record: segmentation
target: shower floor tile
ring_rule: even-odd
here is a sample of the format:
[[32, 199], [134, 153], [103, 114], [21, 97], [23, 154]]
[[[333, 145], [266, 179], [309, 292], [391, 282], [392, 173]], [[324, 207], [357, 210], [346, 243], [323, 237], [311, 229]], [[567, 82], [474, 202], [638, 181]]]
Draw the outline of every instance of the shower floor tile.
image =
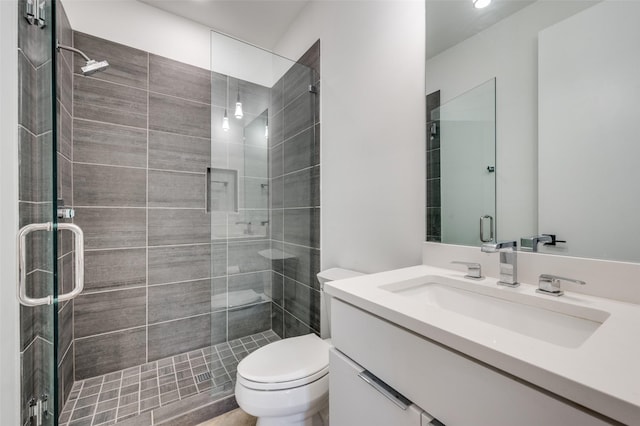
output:
[[239, 362], [250, 353], [262, 346], [280, 339], [272, 330], [167, 358], [108, 374], [75, 382], [68, 400], [64, 406], [59, 418], [59, 426], [74, 426], [78, 425], [97, 426], [116, 424], [128, 419], [200, 393], [209, 392], [214, 399], [217, 394], [225, 394], [234, 388], [236, 369]]

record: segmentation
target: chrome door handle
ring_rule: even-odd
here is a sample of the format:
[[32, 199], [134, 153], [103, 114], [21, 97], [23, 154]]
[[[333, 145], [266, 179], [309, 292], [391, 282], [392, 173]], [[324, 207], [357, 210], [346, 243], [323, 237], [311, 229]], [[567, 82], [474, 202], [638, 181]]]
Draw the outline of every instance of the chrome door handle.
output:
[[19, 230], [17, 238], [18, 260], [18, 298], [20, 303], [25, 306], [29, 306], [48, 305], [53, 303], [53, 295], [42, 298], [32, 298], [27, 296], [26, 291], [26, 238], [29, 233], [36, 231], [51, 231], [53, 228], [53, 223], [48, 222], [46, 223], [38, 223], [26, 225]]
[[[26, 295], [26, 236], [32, 232], [39, 231], [52, 231], [55, 225], [51, 222], [26, 225], [19, 230], [17, 237], [18, 261], [18, 289], [17, 293], [19, 301], [22, 305], [29, 306], [49, 305], [53, 303], [54, 299], [53, 295], [47, 296], [43, 298], [32, 298]], [[65, 301], [73, 298], [82, 292], [84, 285], [84, 238], [82, 230], [77, 225], [69, 223], [59, 223], [56, 228], [70, 230], [74, 233], [75, 239], [75, 281], [74, 288], [71, 292], [58, 296], [58, 301]]]

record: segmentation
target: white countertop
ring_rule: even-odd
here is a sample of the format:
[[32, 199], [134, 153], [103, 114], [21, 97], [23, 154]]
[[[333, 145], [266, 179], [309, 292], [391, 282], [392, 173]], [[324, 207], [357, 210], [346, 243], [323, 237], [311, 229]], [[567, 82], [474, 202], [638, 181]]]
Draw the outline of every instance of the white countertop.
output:
[[556, 302], [571, 304], [577, 307], [593, 308], [611, 313], [602, 325], [580, 346], [572, 348], [556, 345], [438, 307], [427, 307], [418, 300], [400, 296], [379, 287], [386, 285], [433, 275], [453, 278], [504, 292], [515, 292], [544, 300], [552, 297], [535, 293], [536, 285], [523, 283], [517, 288], [501, 287], [496, 284], [497, 279], [488, 277], [481, 281], [466, 280], [463, 273], [424, 265], [401, 269], [326, 283], [325, 291], [331, 295], [411, 331], [463, 353], [601, 414], [629, 425], [640, 425], [640, 305], [569, 292], [558, 298], [551, 298]]

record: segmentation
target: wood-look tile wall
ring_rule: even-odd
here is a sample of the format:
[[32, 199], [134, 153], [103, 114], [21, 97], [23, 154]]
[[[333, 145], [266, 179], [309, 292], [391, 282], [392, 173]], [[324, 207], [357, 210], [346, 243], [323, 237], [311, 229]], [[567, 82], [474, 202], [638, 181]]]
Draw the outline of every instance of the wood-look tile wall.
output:
[[[289, 259], [272, 262], [272, 329], [282, 337], [291, 337], [312, 332], [320, 334], [320, 291], [316, 275], [319, 271], [320, 265], [320, 122], [319, 112], [320, 80], [320, 41], [317, 41], [289, 70], [271, 89], [270, 122], [270, 168], [271, 206], [270, 213], [272, 248], [288, 254]], [[316, 94], [309, 90], [310, 85], [315, 88]]]
[[75, 222], [85, 231], [86, 263], [86, 290], [75, 300], [73, 313], [76, 380], [107, 373], [209, 345], [211, 341], [211, 215], [205, 211], [206, 168], [210, 164], [211, 108], [211, 72], [85, 34], [74, 32], [73, 45], [92, 58], [109, 60], [110, 66], [106, 71], [83, 77], [76, 60], [73, 77], [73, 203], [76, 210]]
[[[92, 58], [107, 59], [111, 65], [106, 71], [83, 77], [76, 62], [73, 77], [72, 169], [74, 220], [85, 232], [86, 262], [86, 289], [73, 303], [75, 379], [81, 379], [140, 364], [273, 327], [281, 335], [292, 336], [319, 330], [320, 301], [316, 275], [319, 269], [319, 138], [318, 95], [308, 91], [309, 83], [319, 88], [319, 44], [314, 45], [300, 62], [312, 66], [295, 65], [271, 90], [88, 35], [75, 32], [72, 43]], [[229, 133], [210, 123], [221, 122], [224, 108], [216, 94], [226, 97], [227, 83], [231, 94], [241, 88], [247, 124], [270, 106], [270, 146], [262, 148], [243, 143], [241, 122], [233, 120]], [[221, 218], [206, 211], [206, 170], [208, 166], [238, 169], [243, 191], [239, 212]], [[216, 295], [246, 288], [273, 294], [274, 303], [259, 303], [248, 307], [231, 309], [210, 303]], [[241, 233], [240, 221], [250, 217], [255, 226], [270, 217], [271, 235], [234, 240], [229, 233]], [[258, 253], [273, 247], [295, 255], [296, 262], [271, 262]], [[266, 194], [247, 192], [270, 181], [271, 211]], [[212, 222], [226, 230], [222, 238], [212, 237]]]
[[427, 130], [426, 159], [426, 187], [427, 191], [426, 196], [426, 241], [441, 242], [441, 212], [440, 179], [441, 175], [440, 168], [440, 122], [439, 118], [440, 96], [440, 91], [436, 91], [426, 96], [426, 118]]

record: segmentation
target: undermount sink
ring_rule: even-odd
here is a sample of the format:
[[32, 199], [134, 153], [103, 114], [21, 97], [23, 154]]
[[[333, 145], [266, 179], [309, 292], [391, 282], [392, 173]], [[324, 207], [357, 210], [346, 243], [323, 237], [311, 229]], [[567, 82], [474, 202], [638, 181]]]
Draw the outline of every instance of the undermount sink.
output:
[[422, 304], [426, 307], [433, 307], [448, 311], [553, 344], [569, 348], [577, 348], [589, 338], [609, 317], [609, 313], [600, 310], [578, 306], [554, 300], [547, 300], [540, 296], [529, 295], [462, 281], [443, 276], [433, 275], [411, 280], [384, 285], [379, 288]]

